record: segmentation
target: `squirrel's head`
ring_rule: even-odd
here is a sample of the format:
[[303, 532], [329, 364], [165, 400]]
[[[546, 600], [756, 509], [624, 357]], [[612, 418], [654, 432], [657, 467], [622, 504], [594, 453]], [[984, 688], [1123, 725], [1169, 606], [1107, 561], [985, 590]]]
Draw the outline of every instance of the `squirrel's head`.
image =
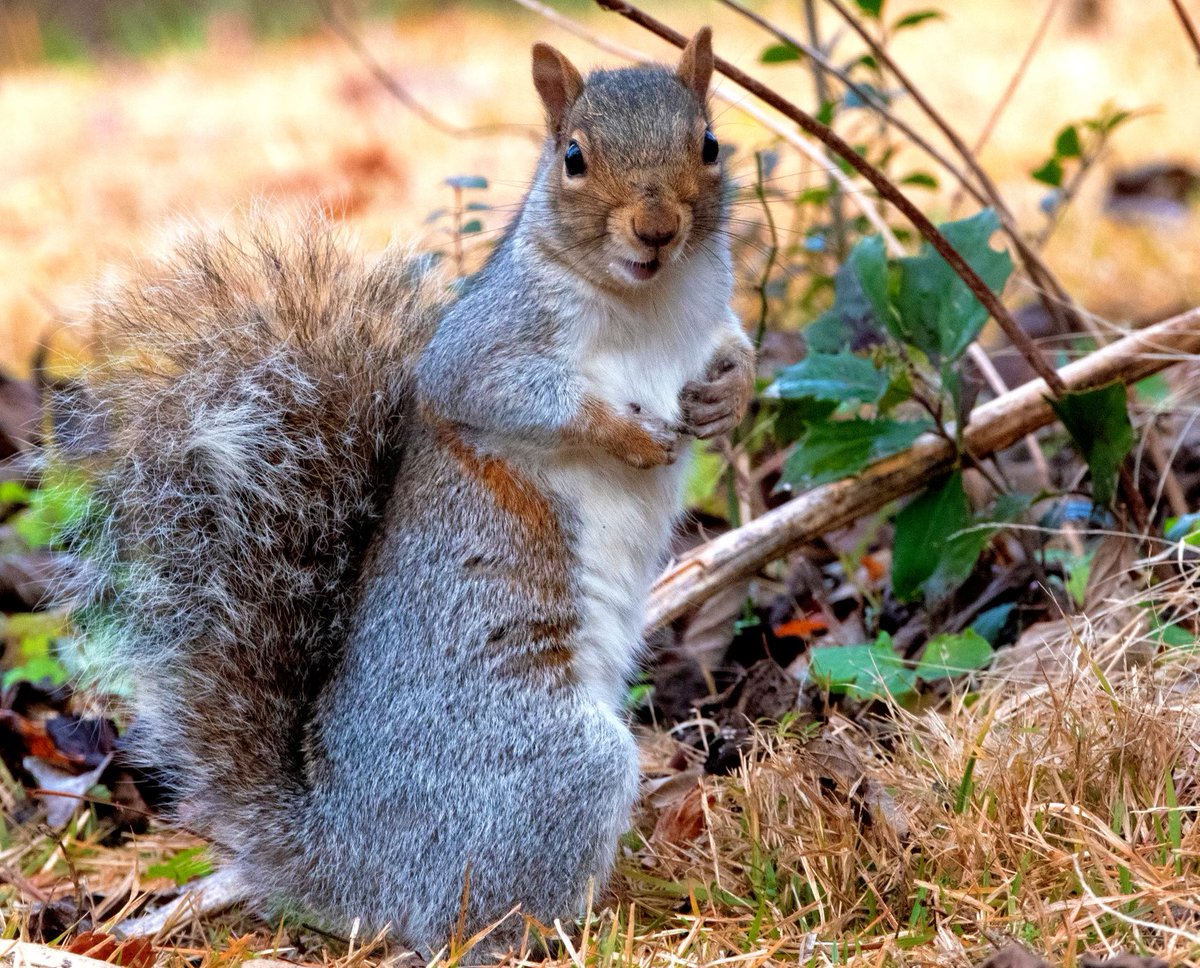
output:
[[676, 68], [655, 65], [594, 72], [584, 78], [560, 51], [540, 42], [533, 49], [533, 79], [546, 111], [548, 135], [539, 175], [543, 189], [536, 233], [548, 254], [606, 288], [631, 289], [651, 281], [668, 265], [702, 250], [724, 227], [725, 179], [716, 139], [711, 130], [706, 98], [714, 64], [710, 29], [704, 26], [688, 43]]

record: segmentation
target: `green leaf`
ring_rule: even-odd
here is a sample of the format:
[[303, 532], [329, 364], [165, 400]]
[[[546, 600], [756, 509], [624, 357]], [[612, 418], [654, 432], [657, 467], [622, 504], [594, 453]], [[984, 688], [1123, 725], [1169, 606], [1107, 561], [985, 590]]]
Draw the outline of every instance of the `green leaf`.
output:
[[877, 19], [881, 16], [884, 0], [855, 0], [858, 7], [865, 15]]
[[1134, 436], [1128, 413], [1126, 391], [1123, 383], [1115, 382], [1097, 389], [1067, 394], [1056, 400], [1048, 401], [1068, 431], [1084, 457], [1091, 472], [1093, 497], [1097, 505], [1108, 506], [1115, 493], [1117, 476], [1121, 465], [1132, 448]]
[[944, 15], [942, 11], [931, 9], [913, 12], [898, 19], [892, 26], [893, 33], [905, 29], [910, 28], [929, 20], [939, 19], [944, 19]]
[[800, 439], [807, 431], [810, 424], [826, 421], [837, 408], [837, 403], [832, 401], [819, 401], [812, 398], [800, 398], [796, 399], [784, 399], [779, 402], [779, 411], [775, 418], [773, 430], [776, 440], [783, 444], [790, 444]]
[[1138, 381], [1134, 385], [1137, 396], [1140, 401], [1155, 406], [1159, 406], [1165, 403], [1171, 396], [1171, 386], [1164, 373], [1157, 373]]
[[809, 676], [817, 683], [831, 692], [864, 700], [890, 697], [898, 699], [915, 692], [916, 674], [893, 649], [890, 637], [884, 633], [875, 643], [844, 646], [816, 646], [810, 650]]
[[781, 44], [767, 47], [760, 56], [760, 61], [765, 64], [780, 63], [802, 60], [803, 56], [801, 51], [792, 44]]
[[213, 867], [205, 846], [197, 846], [182, 850], [161, 862], [149, 866], [145, 873], [148, 878], [168, 878], [174, 881], [177, 886], [182, 886], [192, 880], [206, 876], [212, 872]]
[[784, 465], [783, 478], [787, 483], [800, 487], [810, 487], [849, 476], [860, 471], [873, 461], [905, 449], [933, 425], [930, 421], [898, 421], [890, 419], [856, 419], [815, 423], [808, 430]]
[[690, 461], [685, 482], [685, 507], [692, 508], [703, 504], [713, 493], [726, 467], [726, 460], [718, 453], [713, 451], [707, 442], [697, 440], [693, 442]]
[[857, 400], [866, 403], [875, 403], [881, 398], [888, 386], [888, 376], [869, 359], [843, 350], [836, 354], [813, 352], [798, 363], [784, 370], [767, 390], [765, 395], [784, 399], [811, 398], [818, 400], [842, 402]]
[[950, 678], [985, 667], [992, 659], [993, 649], [987, 640], [976, 631], [968, 629], [960, 633], [939, 635], [929, 641], [915, 671], [918, 678], [927, 681]]
[[461, 230], [463, 234], [471, 234], [480, 232], [484, 226], [480, 219], [473, 219], [463, 224]]
[[881, 237], [872, 236], [859, 241], [835, 276], [835, 301], [831, 309], [805, 328], [805, 338], [810, 351], [834, 353], [845, 347], [860, 348], [878, 340], [886, 330], [888, 315], [888, 267], [885, 247]]
[[896, 516], [893, 552], [893, 592], [900, 601], [912, 601], [941, 566], [957, 573], [971, 549], [967, 543], [951, 544], [951, 537], [970, 527], [973, 519], [971, 510], [963, 485], [961, 472], [955, 471], [942, 481], [916, 497]]
[[1164, 537], [1171, 542], [1181, 541], [1191, 545], [1200, 545], [1200, 512], [1193, 512], [1177, 517], [1168, 518], [1164, 523]]
[[1016, 607], [1015, 603], [1010, 602], [989, 609], [980, 614], [969, 627], [994, 647], [1010, 616]]
[[5, 688], [19, 681], [36, 682], [46, 678], [56, 685], [67, 681], [69, 675], [54, 653], [54, 642], [66, 634], [66, 620], [63, 616], [49, 612], [14, 613], [3, 619], [3, 636], [5, 640], [16, 643], [21, 661], [4, 673], [1, 685]]
[[930, 173], [922, 171], [917, 171], [910, 174], [901, 179], [900, 184], [905, 185], [936, 189], [939, 183], [936, 177]]
[[445, 184], [456, 189], [487, 189], [489, 184], [487, 178], [483, 176], [452, 176], [445, 179]]
[[1068, 124], [1058, 134], [1055, 141], [1055, 155], [1059, 158], [1081, 157], [1082, 152], [1078, 129], [1074, 124]]
[[1051, 157], [1041, 166], [1031, 172], [1031, 176], [1038, 181], [1053, 187], [1061, 187], [1064, 175], [1063, 167], [1058, 157]]
[[[898, 313], [897, 336], [920, 348], [935, 362], [956, 360], [977, 336], [987, 319], [987, 311], [945, 260], [926, 242], [918, 255], [899, 259], [899, 282], [895, 303]], [[1007, 252], [991, 248], [990, 239], [1000, 226], [999, 220], [993, 210], [985, 209], [966, 219], [943, 224], [939, 228], [952, 246], [994, 292], [1001, 292], [1013, 268], [1012, 260]]]
[[0, 503], [27, 504], [31, 501], [31, 490], [17, 480], [5, 480], [0, 483]]

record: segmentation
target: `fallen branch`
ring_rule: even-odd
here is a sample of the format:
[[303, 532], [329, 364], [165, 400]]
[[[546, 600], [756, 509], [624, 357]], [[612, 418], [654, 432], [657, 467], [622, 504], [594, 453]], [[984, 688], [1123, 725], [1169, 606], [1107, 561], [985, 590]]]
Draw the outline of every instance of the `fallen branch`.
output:
[[[927, 433], [907, 451], [879, 461], [855, 477], [816, 487], [745, 525], [708, 542], [674, 563], [658, 580], [651, 594], [644, 623], [649, 632], [685, 614], [728, 583], [753, 575], [766, 564], [794, 548], [882, 508], [952, 468], [956, 458], [954, 446], [940, 437]], [[1135, 332], [1061, 369], [1055, 376], [1070, 392], [1093, 388], [1118, 380], [1130, 384], [1200, 351], [1200, 309], [1196, 309]], [[1055, 421], [1047, 399], [1049, 387], [1039, 378], [974, 409], [964, 433], [964, 449], [978, 458], [1007, 448], [1026, 435]]]

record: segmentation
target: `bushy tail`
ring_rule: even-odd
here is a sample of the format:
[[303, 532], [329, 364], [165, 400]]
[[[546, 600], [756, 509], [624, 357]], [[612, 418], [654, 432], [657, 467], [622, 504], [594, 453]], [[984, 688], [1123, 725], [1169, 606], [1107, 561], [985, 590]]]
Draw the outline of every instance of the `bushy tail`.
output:
[[420, 259], [390, 252], [368, 268], [322, 222], [273, 231], [256, 229], [243, 236], [202, 234], [182, 244], [173, 258], [101, 304], [94, 315], [101, 357], [71, 401], [55, 458], [86, 478], [92, 508], [76, 539], [82, 566], [68, 587], [83, 637], [86, 667], [104, 680], [124, 679], [135, 695], [134, 757], [159, 772], [176, 799], [181, 819], [238, 853], [241, 832], [269, 823], [304, 787], [304, 727], [311, 704], [340, 650], [364, 555], [402, 452], [411, 406], [411, 371], [436, 322], [441, 285]]

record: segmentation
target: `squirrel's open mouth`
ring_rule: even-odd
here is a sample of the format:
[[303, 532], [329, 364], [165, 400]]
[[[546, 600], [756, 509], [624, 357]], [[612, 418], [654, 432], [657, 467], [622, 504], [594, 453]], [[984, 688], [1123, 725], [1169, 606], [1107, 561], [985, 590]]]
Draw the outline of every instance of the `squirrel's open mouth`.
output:
[[636, 281], [645, 281], [651, 279], [658, 271], [661, 265], [657, 257], [647, 262], [639, 262], [631, 260], [620, 260], [620, 266], [630, 278]]

